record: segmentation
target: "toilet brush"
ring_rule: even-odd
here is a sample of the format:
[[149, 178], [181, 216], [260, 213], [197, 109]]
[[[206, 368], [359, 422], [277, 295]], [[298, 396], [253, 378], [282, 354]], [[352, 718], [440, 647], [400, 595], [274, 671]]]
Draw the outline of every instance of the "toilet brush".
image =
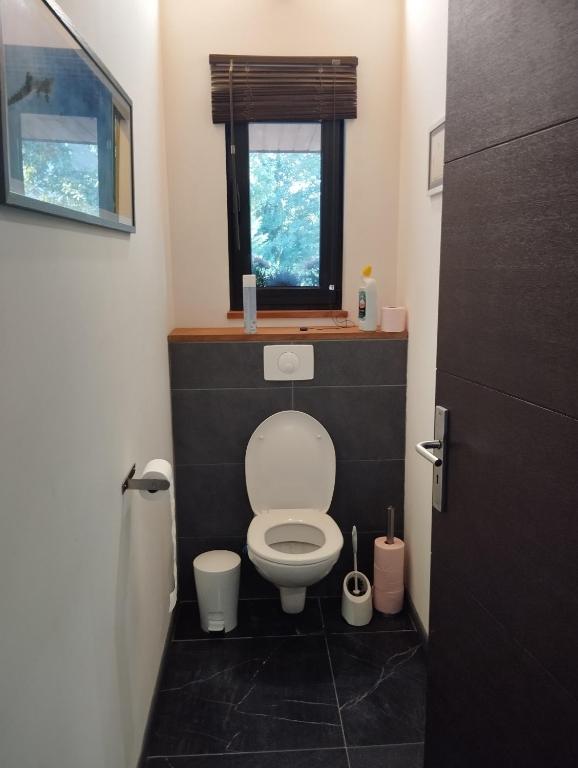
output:
[[347, 623], [353, 626], [364, 626], [370, 622], [373, 614], [372, 595], [371, 585], [366, 575], [357, 570], [357, 530], [355, 525], [352, 530], [352, 542], [354, 570], [346, 575], [343, 582], [341, 608], [343, 617]]
[[353, 594], [357, 596], [357, 595], [361, 594], [361, 590], [359, 588], [358, 574], [357, 561], [357, 531], [356, 526], [353, 526], [352, 533], [352, 547], [353, 551], [354, 573], [355, 574], [354, 581], [354, 585]]

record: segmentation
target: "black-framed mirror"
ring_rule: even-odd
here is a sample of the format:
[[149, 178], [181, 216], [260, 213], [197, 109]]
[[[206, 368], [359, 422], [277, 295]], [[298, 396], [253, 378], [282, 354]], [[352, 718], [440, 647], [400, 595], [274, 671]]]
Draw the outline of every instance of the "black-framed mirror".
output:
[[48, 0], [0, 0], [0, 106], [1, 118], [0, 203], [129, 232], [135, 229], [132, 122], [132, 102], [126, 93], [82, 39], [59, 7]]

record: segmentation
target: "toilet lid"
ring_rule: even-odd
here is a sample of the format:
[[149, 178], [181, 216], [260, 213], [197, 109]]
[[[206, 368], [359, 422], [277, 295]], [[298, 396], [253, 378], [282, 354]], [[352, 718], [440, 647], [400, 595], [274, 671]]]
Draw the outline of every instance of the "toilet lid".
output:
[[272, 415], [260, 424], [251, 436], [246, 450], [245, 467], [248, 496], [255, 515], [274, 509], [313, 509], [324, 513], [328, 511], [333, 495], [336, 465], [334, 448], [330, 435], [322, 424], [308, 414], [298, 411], [283, 411]]

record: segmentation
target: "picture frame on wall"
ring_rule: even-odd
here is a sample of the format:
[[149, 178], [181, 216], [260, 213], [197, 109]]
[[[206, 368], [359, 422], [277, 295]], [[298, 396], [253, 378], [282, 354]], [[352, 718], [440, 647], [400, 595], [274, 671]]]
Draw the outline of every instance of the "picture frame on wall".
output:
[[442, 192], [443, 188], [444, 156], [445, 132], [445, 118], [442, 118], [431, 127], [429, 132], [428, 171], [428, 180], [427, 193], [431, 196]]
[[135, 231], [133, 151], [133, 108], [131, 99], [96, 55], [76, 32], [71, 22], [52, 0], [0, 0], [0, 203], [130, 233]]

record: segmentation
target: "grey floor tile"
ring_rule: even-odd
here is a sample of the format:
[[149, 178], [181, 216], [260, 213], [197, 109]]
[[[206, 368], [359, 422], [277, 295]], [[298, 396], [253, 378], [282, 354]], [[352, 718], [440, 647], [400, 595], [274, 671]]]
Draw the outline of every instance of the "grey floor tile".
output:
[[348, 746], [367, 746], [421, 742], [424, 736], [426, 671], [425, 658], [419, 635], [414, 632], [385, 632], [381, 633], [360, 633], [328, 636], [328, 641], [343, 725]]
[[[279, 597], [271, 599], [241, 599], [238, 605], [238, 623], [236, 629], [224, 635], [216, 635], [214, 639], [242, 637], [309, 635], [322, 633], [323, 629], [320, 606], [317, 598], [306, 599], [304, 612], [297, 614], [287, 614], [282, 611]], [[210, 637], [200, 627], [198, 604], [194, 602], [182, 602], [178, 605], [173, 640], [207, 639]]]
[[405, 386], [368, 386], [364, 387], [315, 387], [294, 389], [294, 407], [311, 415], [322, 423], [332, 437], [338, 460], [388, 459], [399, 460], [404, 459], [405, 433]]
[[150, 756], [201, 754], [332, 747], [343, 746], [343, 737], [324, 636], [236, 639], [218, 642], [171, 642], [160, 684], [146, 752]]
[[247, 444], [253, 432], [263, 420], [274, 413], [291, 408], [291, 388], [286, 388], [257, 389], [173, 390], [172, 395], [172, 415], [175, 464], [243, 463]]
[[423, 743], [416, 744], [352, 748], [348, 748], [350, 764], [350, 768], [423, 768]]
[[[336, 748], [319, 750], [300, 750], [281, 752], [264, 752], [248, 754], [231, 754], [204, 756], [160, 758], [151, 758], [146, 763], [146, 768], [348, 768], [348, 764], [345, 749]], [[361, 764], [355, 768], [363, 768]]]

